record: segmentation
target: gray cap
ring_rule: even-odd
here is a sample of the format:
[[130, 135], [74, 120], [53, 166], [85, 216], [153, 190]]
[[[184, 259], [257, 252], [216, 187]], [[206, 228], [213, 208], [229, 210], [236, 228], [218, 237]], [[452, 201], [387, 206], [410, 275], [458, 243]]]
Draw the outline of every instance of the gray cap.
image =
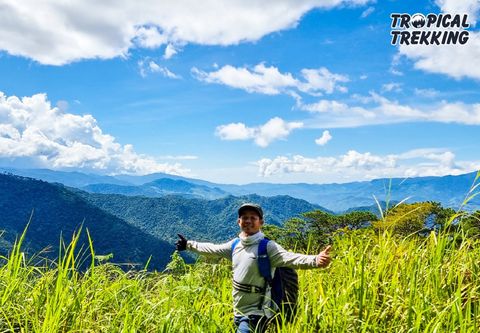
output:
[[238, 211], [238, 216], [241, 217], [244, 211], [248, 210], [252, 210], [256, 212], [262, 220], [263, 218], [263, 211], [260, 205], [253, 203], [245, 203], [241, 205]]

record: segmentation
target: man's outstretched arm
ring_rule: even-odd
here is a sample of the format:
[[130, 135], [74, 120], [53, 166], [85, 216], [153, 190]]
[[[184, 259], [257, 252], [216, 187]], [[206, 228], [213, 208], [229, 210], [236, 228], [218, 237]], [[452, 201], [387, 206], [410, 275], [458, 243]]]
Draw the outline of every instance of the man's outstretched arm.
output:
[[217, 256], [226, 258], [231, 260], [231, 252], [232, 240], [226, 243], [220, 244], [207, 243], [203, 242], [199, 242], [188, 240], [182, 235], [178, 234], [179, 239], [176, 243], [176, 248], [178, 251], [189, 250], [196, 253], [205, 255], [210, 256]]
[[268, 242], [268, 252], [269, 256], [272, 266], [277, 267], [286, 267], [306, 269], [319, 267], [323, 268], [328, 266], [331, 260], [330, 254], [331, 246], [327, 246], [324, 250], [317, 255], [306, 255], [287, 251], [281, 246], [275, 242]]

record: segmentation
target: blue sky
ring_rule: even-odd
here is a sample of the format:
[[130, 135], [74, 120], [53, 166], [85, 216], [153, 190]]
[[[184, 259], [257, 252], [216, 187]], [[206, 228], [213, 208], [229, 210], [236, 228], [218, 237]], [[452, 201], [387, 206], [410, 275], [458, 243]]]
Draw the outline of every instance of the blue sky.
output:
[[[110, 3], [78, 2], [63, 6], [47, 0], [40, 5], [33, 0], [0, 6], [0, 154], [0, 165], [27, 168], [39, 167], [109, 174], [166, 172], [223, 183], [284, 182], [328, 183], [356, 181], [384, 177], [408, 177], [465, 173], [480, 169], [479, 143], [480, 139], [480, 34], [476, 25], [480, 2], [475, 0], [402, 1], [336, 0], [270, 1], [165, 1], [159, 4], [154, 1], [118, 1]], [[467, 13], [470, 25], [468, 42], [464, 45], [390, 45], [391, 13]]]

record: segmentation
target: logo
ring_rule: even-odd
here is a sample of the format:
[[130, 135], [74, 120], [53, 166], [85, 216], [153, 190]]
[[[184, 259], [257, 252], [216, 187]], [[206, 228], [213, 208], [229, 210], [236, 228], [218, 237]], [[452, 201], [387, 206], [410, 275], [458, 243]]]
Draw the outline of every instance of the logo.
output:
[[423, 28], [426, 22], [425, 16], [423, 14], [417, 13], [418, 14], [414, 14], [411, 18], [411, 20], [413, 27], [418, 28]]
[[469, 28], [468, 14], [450, 14], [446, 13], [425, 15], [418, 13], [412, 15], [404, 13], [392, 13], [390, 16], [392, 20], [391, 25], [392, 30], [391, 33], [391, 45], [440, 45], [459, 44], [463, 45], [467, 43], [469, 39], [469, 31], [465, 29]]

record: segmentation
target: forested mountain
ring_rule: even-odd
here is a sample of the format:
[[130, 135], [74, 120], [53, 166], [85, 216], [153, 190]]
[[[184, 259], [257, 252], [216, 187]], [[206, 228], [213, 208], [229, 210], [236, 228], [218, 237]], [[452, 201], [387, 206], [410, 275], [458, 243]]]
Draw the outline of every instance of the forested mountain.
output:
[[107, 194], [120, 194], [132, 196], [141, 195], [151, 197], [160, 197], [168, 195], [177, 195], [189, 198], [194, 198], [215, 199], [225, 197], [230, 194], [216, 187], [210, 187], [203, 185], [196, 184], [179, 179], [161, 178], [148, 183], [136, 186], [129, 186], [110, 184], [93, 184], [80, 188], [89, 192]]
[[74, 232], [83, 225], [84, 231], [81, 240], [85, 248], [88, 244], [85, 229], [88, 229], [93, 240], [96, 253], [100, 255], [113, 254], [112, 262], [127, 264], [127, 263], [140, 264], [136, 267], [141, 269], [152, 255], [150, 267], [160, 269], [164, 267], [174, 249], [172, 245], [155, 237], [128, 223], [120, 218], [98, 208], [64, 186], [17, 176], [0, 174], [0, 229], [5, 231], [1, 237], [2, 253], [14, 242], [16, 236], [22, 232], [26, 226], [30, 216], [33, 215], [26, 236], [26, 250], [32, 254], [48, 247], [51, 249], [44, 255], [54, 259], [58, 254], [58, 247], [61, 234], [68, 245]]
[[193, 239], [215, 241], [224, 241], [236, 235], [238, 231], [237, 218], [237, 209], [243, 202], [256, 202], [264, 208], [266, 223], [280, 225], [287, 219], [308, 211], [319, 209], [328, 211], [319, 206], [311, 204], [303, 200], [293, 198], [288, 196], [262, 197], [255, 195], [239, 197], [229, 196], [225, 198], [213, 200], [195, 199], [188, 199], [178, 196], [168, 196], [160, 198], [132, 197], [117, 195], [92, 194], [84, 192], [78, 192], [82, 197], [90, 203], [126, 221], [159, 238], [173, 242], [177, 237], [177, 233], [181, 233], [188, 237]]
[[[137, 263], [143, 266], [152, 254], [151, 267], [159, 269], [164, 268], [173, 251], [177, 233], [181, 233], [192, 239], [215, 241], [225, 241], [238, 233], [237, 210], [240, 204], [247, 201], [255, 201], [263, 206], [267, 223], [278, 224], [301, 213], [323, 208], [285, 195], [268, 198], [254, 195], [243, 197], [228, 196], [217, 200], [191, 199], [172, 195], [159, 198], [152, 198], [141, 196], [94, 194], [61, 185], [14, 175], [0, 174], [0, 230], [6, 231], [0, 238], [0, 248], [4, 253], [13, 242], [16, 236], [23, 231], [32, 213], [33, 217], [27, 232], [27, 252], [34, 253], [51, 246], [51, 251], [46, 255], [52, 258], [57, 257], [60, 234], [68, 243], [74, 231], [79, 229], [82, 224], [91, 234], [96, 252], [102, 255], [113, 253], [113, 263]], [[82, 241], [86, 244], [85, 232]]]

